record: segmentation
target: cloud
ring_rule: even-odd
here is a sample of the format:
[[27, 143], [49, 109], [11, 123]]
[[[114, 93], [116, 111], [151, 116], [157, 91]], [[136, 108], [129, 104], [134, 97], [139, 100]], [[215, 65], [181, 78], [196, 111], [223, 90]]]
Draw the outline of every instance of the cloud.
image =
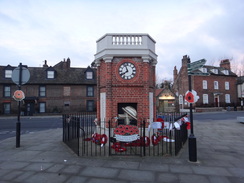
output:
[[54, 65], [64, 58], [71, 57], [71, 66], [76, 66], [85, 67], [94, 60], [94, 55], [96, 52], [96, 41], [102, 36], [107, 33], [148, 33], [156, 42], [156, 53], [158, 57], [157, 72], [161, 78], [173, 78], [172, 74], [174, 66], [180, 67], [181, 61], [183, 55], [189, 55], [192, 61], [204, 58], [210, 62], [225, 57], [231, 57], [239, 63], [244, 59], [243, 31], [244, 9], [244, 2], [240, 0], [233, 1], [223, 0], [218, 0], [214, 1], [208, 0], [184, 0], [166, 1], [156, 0], [152, 1], [140, 0], [126, 0], [122, 1], [102, 0], [104, 1], [94, 0], [89, 1], [81, 0], [55, 0], [51, 1], [43, 0], [20, 1], [14, 0], [11, 1], [3, 0], [0, 3], [0, 19], [1, 23], [0, 36], [0, 59], [17, 66], [20, 60], [32, 66], [39, 66], [43, 64], [42, 61], [46, 59], [50, 65]]

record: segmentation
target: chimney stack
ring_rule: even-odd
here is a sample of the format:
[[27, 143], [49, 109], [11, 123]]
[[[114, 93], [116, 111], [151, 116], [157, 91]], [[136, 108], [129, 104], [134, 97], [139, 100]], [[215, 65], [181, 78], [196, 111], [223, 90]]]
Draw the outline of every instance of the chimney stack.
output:
[[174, 69], [173, 74], [174, 83], [175, 82], [178, 76], [178, 71], [175, 65]]
[[48, 68], [47, 61], [48, 60], [44, 60], [44, 65], [42, 66], [46, 68], [47, 66]]
[[231, 70], [230, 63], [229, 59], [223, 59], [225, 60], [221, 60], [220, 65], [220, 67], [222, 67], [226, 69]]

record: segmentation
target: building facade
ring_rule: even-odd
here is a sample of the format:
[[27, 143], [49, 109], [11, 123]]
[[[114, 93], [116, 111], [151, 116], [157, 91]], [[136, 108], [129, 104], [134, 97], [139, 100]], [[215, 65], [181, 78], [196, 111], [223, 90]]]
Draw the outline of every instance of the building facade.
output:
[[[74, 68], [70, 67], [71, 62], [69, 58], [68, 59], [60, 62], [52, 67], [47, 65], [47, 60], [42, 67], [32, 67], [22, 66], [28, 68], [30, 75], [30, 79], [26, 84], [21, 86], [21, 90], [25, 93], [25, 99], [19, 103], [21, 103], [21, 115], [32, 115], [37, 114], [75, 112], [96, 111], [96, 73], [96, 69], [90, 67], [86, 68]], [[11, 80], [12, 72], [17, 67], [8, 65], [6, 66], [0, 66], [0, 107], [0, 114], [17, 114], [18, 110], [18, 102], [13, 99], [14, 92], [20, 88]]]
[[[198, 96], [199, 96], [199, 100], [193, 105], [196, 107], [220, 107], [237, 106], [237, 89], [236, 85], [237, 81], [237, 75], [231, 71], [230, 61], [228, 60], [222, 60], [219, 67], [205, 65], [201, 68], [193, 71], [196, 75], [192, 75], [192, 89], [196, 91]], [[188, 103], [184, 99], [185, 95], [189, 88], [187, 66], [187, 64], [191, 63], [190, 58], [185, 55], [182, 60], [182, 65], [179, 71], [179, 73], [175, 65], [173, 73], [174, 79], [173, 89], [178, 99], [177, 101], [179, 109], [183, 109], [188, 107]], [[207, 75], [202, 75], [202, 73], [209, 74]]]
[[244, 76], [240, 76], [239, 78], [238, 76], [237, 83], [237, 92], [239, 103], [240, 101], [241, 108], [243, 111], [244, 99]]
[[171, 90], [170, 83], [165, 82], [164, 85], [164, 87], [159, 89], [156, 89], [156, 104], [157, 114], [163, 113], [166, 112], [176, 112], [175, 105], [175, 95], [173, 91]]

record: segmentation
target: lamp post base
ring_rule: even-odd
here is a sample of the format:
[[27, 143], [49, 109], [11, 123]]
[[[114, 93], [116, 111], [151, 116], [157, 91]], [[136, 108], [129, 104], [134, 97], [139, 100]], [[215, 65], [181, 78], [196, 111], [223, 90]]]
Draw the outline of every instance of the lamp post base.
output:
[[188, 143], [189, 151], [189, 161], [193, 162], [197, 162], [197, 152], [196, 137], [195, 138], [194, 134], [190, 134], [188, 139], [189, 141], [188, 140], [189, 145]]

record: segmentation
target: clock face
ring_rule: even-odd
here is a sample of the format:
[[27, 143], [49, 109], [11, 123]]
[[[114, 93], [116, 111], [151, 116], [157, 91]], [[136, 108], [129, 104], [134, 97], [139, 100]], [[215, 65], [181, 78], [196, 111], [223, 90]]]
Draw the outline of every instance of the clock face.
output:
[[126, 80], [129, 80], [135, 77], [136, 73], [136, 69], [135, 65], [129, 62], [126, 62], [122, 64], [121, 65], [119, 68], [119, 73], [122, 78]]

